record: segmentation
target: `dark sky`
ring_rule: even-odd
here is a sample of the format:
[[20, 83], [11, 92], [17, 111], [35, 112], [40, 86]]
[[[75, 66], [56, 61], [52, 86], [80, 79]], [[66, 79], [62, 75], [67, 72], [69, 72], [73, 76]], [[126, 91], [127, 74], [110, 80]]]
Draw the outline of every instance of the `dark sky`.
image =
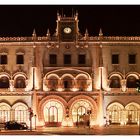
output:
[[79, 16], [79, 28], [81, 33], [84, 34], [86, 28], [88, 29], [90, 36], [97, 36], [100, 28], [101, 27], [105, 36], [117, 36], [115, 35], [124, 36], [140, 36], [140, 5], [106, 5], [51, 5], [15, 5], [17, 6], [11, 5], [1, 5], [0, 8], [0, 36], [31, 36], [34, 28], [36, 29], [36, 32], [38, 36], [45, 36], [48, 28], [49, 28], [52, 35], [55, 32], [56, 26], [57, 10], [61, 13], [63, 8], [63, 13], [67, 16], [71, 16], [72, 14], [72, 7], [75, 11], [78, 10]]

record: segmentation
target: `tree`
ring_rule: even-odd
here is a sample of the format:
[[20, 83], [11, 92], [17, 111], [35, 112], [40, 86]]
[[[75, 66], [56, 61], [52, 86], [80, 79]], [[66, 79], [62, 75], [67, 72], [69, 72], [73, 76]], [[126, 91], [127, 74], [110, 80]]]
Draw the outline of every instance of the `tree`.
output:
[[137, 87], [136, 89], [139, 93], [140, 91], [140, 79], [137, 79], [136, 82], [136, 87]]

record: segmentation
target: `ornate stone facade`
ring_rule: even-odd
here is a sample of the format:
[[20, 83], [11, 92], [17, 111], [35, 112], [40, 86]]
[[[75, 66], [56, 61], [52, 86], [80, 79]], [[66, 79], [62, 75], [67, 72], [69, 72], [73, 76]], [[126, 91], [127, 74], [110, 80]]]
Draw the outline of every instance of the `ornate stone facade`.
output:
[[86, 124], [87, 120], [91, 126], [96, 125], [103, 125], [107, 120], [112, 124], [119, 124], [123, 125], [132, 124], [139, 124], [140, 110], [140, 95], [136, 90], [136, 79], [140, 79], [140, 63], [139, 59], [140, 55], [140, 37], [126, 37], [114, 36], [110, 37], [104, 36], [100, 28], [99, 36], [89, 36], [87, 30], [85, 31], [85, 35], [81, 35], [78, 26], [78, 14], [76, 14], [72, 17], [64, 17], [58, 14], [57, 17], [57, 26], [55, 35], [50, 35], [49, 30], [47, 31], [47, 35], [42, 37], [37, 36], [35, 30], [33, 32], [32, 37], [0, 37], [0, 124], [9, 120], [15, 120], [19, 122], [25, 122], [29, 125], [30, 122], [29, 117], [29, 108], [32, 107], [34, 115], [32, 119], [33, 125], [44, 126], [81, 126]]

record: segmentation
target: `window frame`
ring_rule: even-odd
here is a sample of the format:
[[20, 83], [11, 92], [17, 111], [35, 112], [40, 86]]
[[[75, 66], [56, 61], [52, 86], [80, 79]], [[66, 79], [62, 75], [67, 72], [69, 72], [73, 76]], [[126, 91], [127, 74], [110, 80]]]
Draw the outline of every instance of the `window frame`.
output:
[[[22, 53], [18, 54], [17, 52], [16, 57], [16, 64], [19, 65], [24, 65], [24, 54], [20, 54]], [[23, 57], [23, 61], [22, 59], [23, 63], [17, 63], [18, 61], [18, 56], [22, 56]]]
[[[78, 54], [78, 65], [85, 65], [86, 63], [86, 54]], [[80, 61], [80, 56], [84, 56], [84, 63], [79, 63]]]
[[[70, 54], [64, 54], [63, 57], [63, 61], [64, 65], [71, 65], [72, 63], [72, 55]], [[66, 63], [66, 56], [70, 56], [70, 59], [68, 61], [71, 63]]]
[[[132, 54], [128, 54], [128, 64], [131, 65], [135, 65], [136, 63], [136, 54]], [[131, 55], [131, 56], [135, 56], [135, 58], [134, 63], [130, 63], [130, 59], [131, 61], [130, 56]]]
[[[57, 54], [49, 54], [49, 64], [52, 65], [57, 65], [57, 58]], [[51, 61], [51, 56], [55, 56], [55, 61], [56, 63], [50, 63]], [[54, 60], [53, 59], [53, 61], [54, 61]]]
[[[8, 54], [6, 53], [0, 53], [0, 65], [7, 65], [8, 63]], [[6, 56], [6, 60], [5, 61], [7, 62], [3, 63], [2, 60], [2, 56]]]
[[[111, 64], [114, 65], [119, 65], [120, 61], [119, 60], [120, 54], [117, 53], [113, 53], [111, 56]], [[118, 61], [117, 59], [118, 63], [113, 63], [113, 56], [116, 56], [114, 55], [118, 56]], [[116, 60], [115, 59], [115, 61], [116, 61]]]

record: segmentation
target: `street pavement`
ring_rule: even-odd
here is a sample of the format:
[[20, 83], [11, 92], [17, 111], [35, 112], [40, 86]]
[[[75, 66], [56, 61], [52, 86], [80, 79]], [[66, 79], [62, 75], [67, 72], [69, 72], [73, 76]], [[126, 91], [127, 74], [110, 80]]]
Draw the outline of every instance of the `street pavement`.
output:
[[111, 125], [113, 126], [101, 127], [97, 126], [92, 128], [85, 127], [81, 127], [77, 128], [78, 127], [39, 127], [35, 130], [33, 129], [32, 131], [28, 130], [2, 130], [0, 131], [0, 135], [139, 135], [139, 126], [135, 125], [123, 126], [115, 125]]

